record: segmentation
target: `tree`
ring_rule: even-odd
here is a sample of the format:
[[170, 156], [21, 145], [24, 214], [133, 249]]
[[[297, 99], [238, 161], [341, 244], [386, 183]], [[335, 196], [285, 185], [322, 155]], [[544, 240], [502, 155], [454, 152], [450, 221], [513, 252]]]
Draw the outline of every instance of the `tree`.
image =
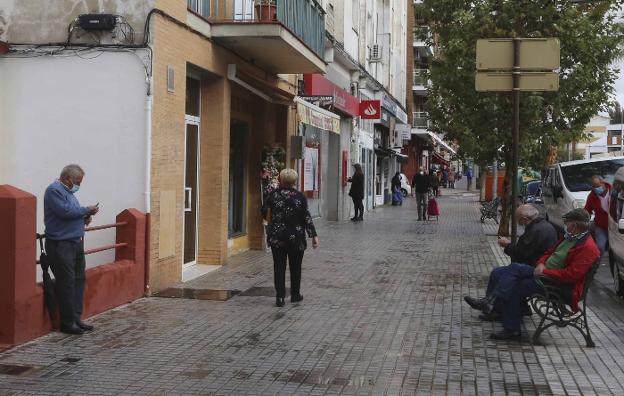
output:
[[[460, 144], [460, 155], [473, 158], [481, 166], [491, 163], [495, 159], [511, 165], [512, 102], [510, 93], [490, 93], [476, 92], [474, 84], [476, 69], [475, 59], [476, 40], [482, 38], [541, 37], [558, 37], [561, 43], [560, 91], [556, 92], [522, 92], [521, 97], [520, 120], [520, 164], [540, 169], [546, 165], [553, 146], [558, 146], [584, 137], [584, 128], [591, 118], [605, 107], [613, 90], [618, 71], [610, 65], [619, 57], [624, 35], [624, 29], [616, 17], [624, 0], [609, 0], [575, 5], [571, 0], [425, 0], [423, 6], [433, 32], [433, 38], [439, 46], [430, 69], [431, 86], [427, 106], [433, 130]], [[506, 196], [499, 233], [507, 235], [511, 192], [511, 170], [509, 166], [505, 183]]]
[[620, 103], [617, 101], [615, 101], [612, 108], [611, 106], [608, 110], [608, 112], [611, 124], [617, 124], [621, 123], [623, 118], [622, 115], [622, 109]]

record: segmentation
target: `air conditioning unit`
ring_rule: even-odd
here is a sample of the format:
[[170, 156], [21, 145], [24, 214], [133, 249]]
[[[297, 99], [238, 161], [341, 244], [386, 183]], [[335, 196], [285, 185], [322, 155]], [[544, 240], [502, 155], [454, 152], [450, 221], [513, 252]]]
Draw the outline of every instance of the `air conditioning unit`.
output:
[[371, 49], [370, 52], [370, 57], [369, 61], [372, 62], [377, 62], [381, 61], [382, 53], [382, 46], [378, 44], [374, 44]]

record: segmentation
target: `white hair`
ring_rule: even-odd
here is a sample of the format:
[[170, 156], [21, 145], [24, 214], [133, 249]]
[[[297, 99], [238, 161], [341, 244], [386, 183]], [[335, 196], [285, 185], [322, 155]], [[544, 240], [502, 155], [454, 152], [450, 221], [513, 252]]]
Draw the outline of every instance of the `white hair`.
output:
[[76, 164], [72, 164], [65, 166], [62, 170], [60, 176], [62, 178], [68, 177], [72, 179], [78, 178], [79, 177], [83, 177], [85, 174], [84, 170], [78, 165]]
[[528, 204], [525, 204], [518, 207], [517, 211], [519, 215], [524, 217], [530, 220], [531, 221], [535, 220], [540, 214], [539, 210], [532, 205]]

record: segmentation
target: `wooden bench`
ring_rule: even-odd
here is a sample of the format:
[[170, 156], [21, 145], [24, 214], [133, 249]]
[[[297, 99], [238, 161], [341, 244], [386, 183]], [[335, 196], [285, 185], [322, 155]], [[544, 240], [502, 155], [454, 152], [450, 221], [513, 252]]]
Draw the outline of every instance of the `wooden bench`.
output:
[[587, 347], [595, 347], [590, 332], [587, 320], [587, 294], [595, 275], [599, 268], [601, 259], [597, 259], [592, 265], [585, 277], [584, 288], [579, 301], [579, 310], [575, 313], [570, 306], [570, 292], [566, 293], [565, 290], [559, 282], [545, 276], [540, 276], [536, 277], [536, 281], [544, 291], [531, 297], [530, 302], [534, 312], [538, 314], [541, 319], [532, 338], [533, 344], [540, 344], [539, 339], [540, 334], [549, 327], [556, 326], [560, 328], [570, 326], [575, 328], [582, 334], [585, 339]]

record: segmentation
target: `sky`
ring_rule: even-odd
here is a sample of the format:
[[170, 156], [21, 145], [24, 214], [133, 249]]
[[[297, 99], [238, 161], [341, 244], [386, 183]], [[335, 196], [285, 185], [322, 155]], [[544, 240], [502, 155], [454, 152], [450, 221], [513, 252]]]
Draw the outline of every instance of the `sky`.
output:
[[615, 84], [615, 93], [617, 97], [617, 100], [622, 104], [624, 104], [624, 61], [620, 61], [618, 66], [620, 70], [619, 77]]

